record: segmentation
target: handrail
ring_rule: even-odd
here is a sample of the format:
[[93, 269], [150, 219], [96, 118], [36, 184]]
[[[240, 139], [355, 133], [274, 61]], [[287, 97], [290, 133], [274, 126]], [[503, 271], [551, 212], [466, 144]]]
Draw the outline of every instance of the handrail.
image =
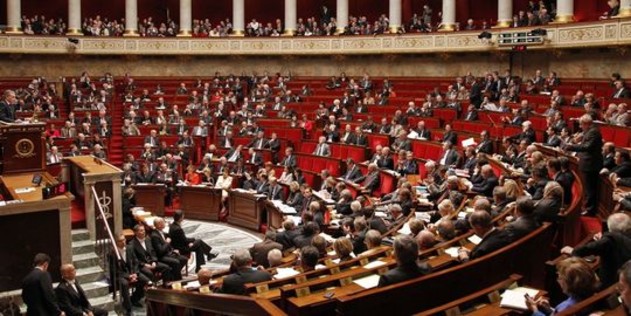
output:
[[[104, 224], [106, 229], [111, 243], [114, 245], [116, 244], [114, 239], [113, 234], [106, 217], [101, 204], [98, 198], [98, 194], [95, 189], [94, 185], [91, 185], [91, 189], [93, 194], [94, 200], [96, 201], [100, 215], [103, 219]], [[113, 247], [118, 260], [122, 259], [118, 249], [117, 247]]]

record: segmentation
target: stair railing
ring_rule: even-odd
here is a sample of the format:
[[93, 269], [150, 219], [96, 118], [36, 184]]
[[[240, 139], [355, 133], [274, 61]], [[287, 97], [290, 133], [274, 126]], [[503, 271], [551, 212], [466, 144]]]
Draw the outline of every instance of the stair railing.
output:
[[[116, 245], [116, 240], [111, 228], [109, 221], [112, 217], [112, 213], [104, 211], [103, 206], [100, 201], [94, 185], [91, 185], [92, 194], [98, 210], [98, 215], [95, 222], [96, 230], [96, 243], [95, 245], [97, 254], [100, 256], [100, 263], [106, 274], [109, 277], [113, 295], [112, 297], [114, 301], [117, 301], [117, 289], [120, 288], [118, 283], [117, 272], [119, 264], [123, 264], [121, 255], [117, 246]], [[98, 224], [102, 221], [102, 225]]]

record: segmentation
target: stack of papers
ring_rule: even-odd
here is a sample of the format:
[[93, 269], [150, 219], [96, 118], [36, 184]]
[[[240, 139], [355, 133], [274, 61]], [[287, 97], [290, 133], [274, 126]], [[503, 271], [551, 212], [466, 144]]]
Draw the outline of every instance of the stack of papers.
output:
[[473, 235], [468, 238], [468, 240], [472, 243], [476, 245], [478, 245], [482, 240], [481, 238], [476, 235]]
[[279, 279], [292, 277], [301, 273], [297, 271], [292, 268], [277, 268], [276, 270], [277, 272], [278, 273], [273, 276], [274, 279]]
[[358, 279], [357, 279], [352, 282], [360, 286], [365, 289], [369, 289], [377, 287], [379, 282], [380, 276], [376, 274], [374, 274]]
[[387, 265], [385, 264], [387, 263], [379, 260], [375, 260], [375, 261], [369, 263], [363, 266], [363, 268], [368, 269], [378, 268], [379, 267]]
[[522, 287], [518, 287], [514, 289], [508, 289], [502, 294], [502, 298], [500, 304], [501, 307], [505, 307], [522, 310], [528, 310], [526, 303], [525, 295], [528, 295], [534, 298], [539, 292], [539, 290], [526, 288]]
[[411, 234], [411, 231], [408, 222], [406, 222], [401, 229], [398, 230], [399, 235], [400, 234], [407, 235]]
[[458, 255], [459, 247], [452, 247], [445, 249], [445, 253], [449, 255], [453, 258], [458, 258]]

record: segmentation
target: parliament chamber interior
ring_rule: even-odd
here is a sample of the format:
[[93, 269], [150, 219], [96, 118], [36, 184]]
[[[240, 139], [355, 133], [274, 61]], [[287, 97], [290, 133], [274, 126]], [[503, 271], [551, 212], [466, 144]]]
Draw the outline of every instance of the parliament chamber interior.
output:
[[0, 315], [434, 315], [628, 315], [631, 310], [631, 138], [630, 88], [626, 83], [631, 74], [631, 0], [213, 0], [118, 0], [107, 3], [72, 0], [0, 0], [0, 270]]

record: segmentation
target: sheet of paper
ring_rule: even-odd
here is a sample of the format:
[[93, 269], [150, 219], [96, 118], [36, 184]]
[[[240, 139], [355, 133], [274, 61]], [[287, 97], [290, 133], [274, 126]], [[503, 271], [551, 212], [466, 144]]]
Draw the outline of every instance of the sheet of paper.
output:
[[526, 300], [523, 292], [515, 291], [511, 290], [507, 290], [502, 294], [502, 298], [500, 302], [500, 307], [506, 307], [521, 310], [527, 310], [528, 308], [526, 304]]
[[398, 230], [399, 235], [400, 234], [407, 235], [411, 234], [411, 231], [408, 223], [406, 222], [401, 229]]
[[449, 255], [453, 258], [457, 258], [458, 256], [459, 247], [452, 247], [445, 249], [445, 253]]
[[527, 294], [532, 297], [535, 297], [540, 291], [537, 289], [528, 288], [524, 287], [518, 287], [510, 290], [521, 293], [524, 295]]
[[362, 288], [369, 289], [377, 287], [379, 282], [380, 277], [381, 276], [377, 274], [373, 274], [359, 279], [354, 280], [353, 283], [354, 283], [362, 287]]
[[183, 287], [187, 289], [196, 288], [200, 287], [202, 285], [198, 282], [200, 281], [191, 281], [193, 282], [189, 282]]
[[292, 268], [277, 268], [277, 274], [272, 277], [275, 279], [279, 279], [292, 277], [301, 273], [297, 271]]
[[472, 243], [476, 245], [478, 245], [482, 240], [481, 238], [476, 235], [473, 235], [468, 238], [468, 240]]
[[386, 265], [386, 262], [381, 261], [379, 260], [375, 260], [363, 266], [363, 268], [367, 269], [371, 269], [380, 267]]

